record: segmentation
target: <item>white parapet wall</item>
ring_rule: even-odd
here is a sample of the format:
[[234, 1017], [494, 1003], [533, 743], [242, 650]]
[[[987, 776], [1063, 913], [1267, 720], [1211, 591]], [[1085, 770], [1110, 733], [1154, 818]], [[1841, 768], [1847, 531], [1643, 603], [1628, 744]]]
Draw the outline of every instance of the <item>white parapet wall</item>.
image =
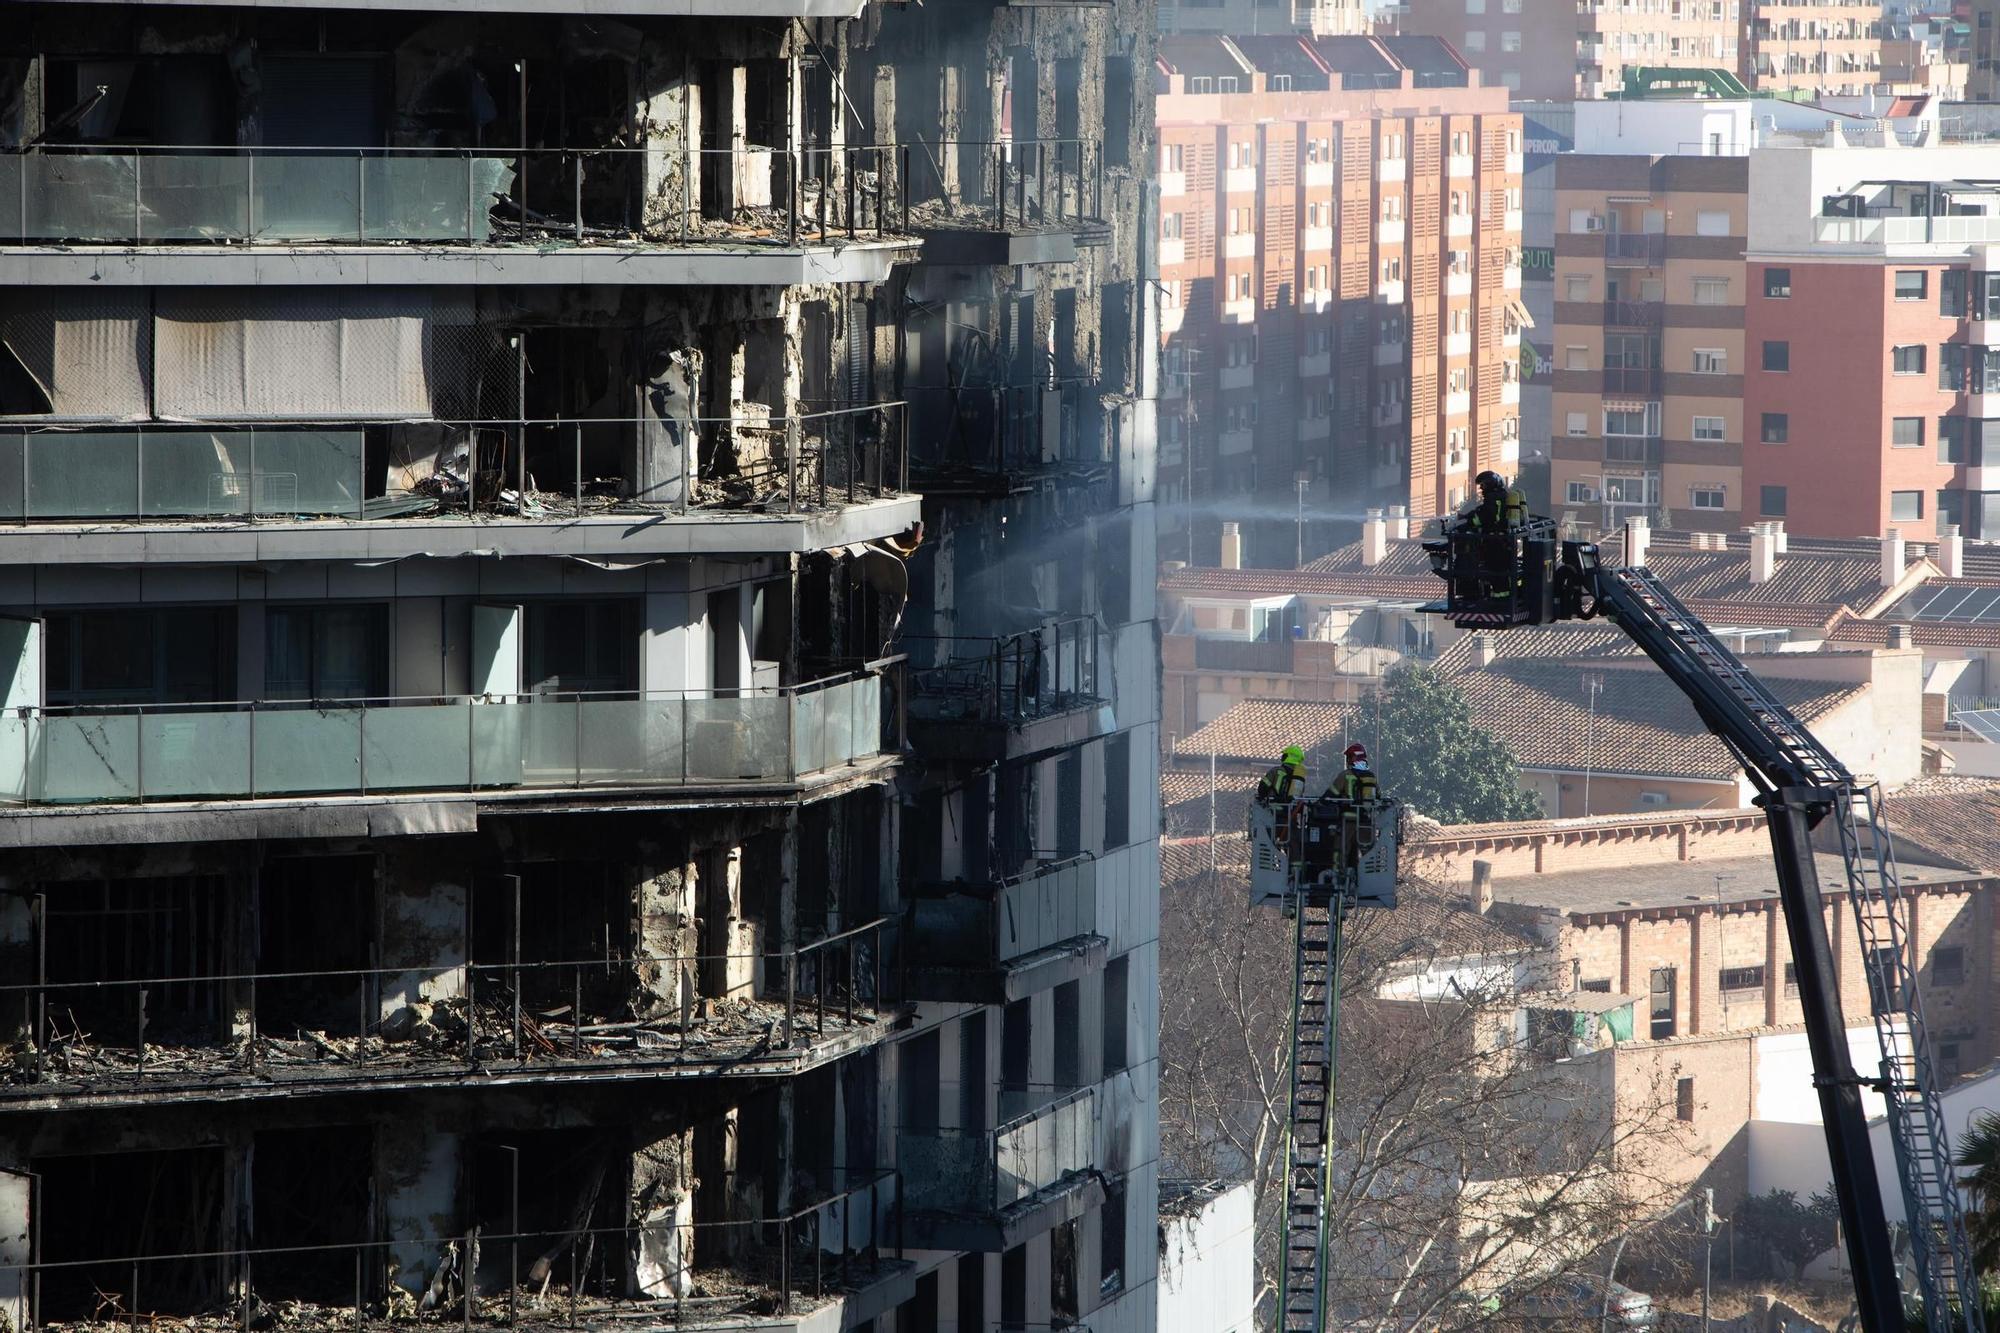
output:
[[1163, 1181], [1160, 1190], [1160, 1267], [1157, 1333], [1249, 1333], [1255, 1326], [1254, 1193], [1249, 1181], [1232, 1184], [1197, 1184]]

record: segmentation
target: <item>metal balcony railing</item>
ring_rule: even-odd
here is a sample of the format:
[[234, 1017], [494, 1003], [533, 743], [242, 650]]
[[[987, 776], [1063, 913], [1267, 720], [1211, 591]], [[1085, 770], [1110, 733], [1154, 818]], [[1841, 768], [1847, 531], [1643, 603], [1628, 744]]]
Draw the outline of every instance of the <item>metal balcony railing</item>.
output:
[[1089, 1170], [1094, 1164], [1097, 1113], [1093, 1088], [1084, 1087], [992, 1130], [904, 1127], [899, 1132], [899, 1162], [907, 1187], [906, 1206], [917, 1211], [980, 1214], [996, 1213], [1061, 1184], [1070, 1175]]
[[779, 244], [883, 236], [900, 224], [906, 203], [895, 195], [902, 149], [891, 146], [708, 149], [570, 148], [493, 151], [340, 146], [336, 147], [146, 146], [46, 146], [0, 152], [0, 241], [117, 244], [472, 244], [697, 243], [727, 237], [732, 243]]
[[1093, 618], [1079, 617], [1000, 637], [904, 635], [899, 642], [910, 656], [911, 715], [929, 720], [1019, 724], [1104, 703], [1099, 675], [1103, 633]]
[[961, 882], [926, 885], [917, 890], [908, 910], [909, 936], [904, 946], [908, 966], [991, 968], [1096, 931], [1096, 860], [1083, 853], [999, 881], [977, 884]]
[[1606, 264], [1617, 266], [1657, 267], [1664, 262], [1666, 237], [1662, 234], [1607, 232], [1604, 238]]
[[1663, 458], [1663, 441], [1660, 437], [1606, 436], [1603, 441], [1603, 459], [1608, 462], [1660, 464]]
[[[0, 430], [0, 521], [289, 518], [323, 516], [365, 519], [434, 511], [506, 511], [527, 517], [572, 515], [630, 505], [653, 511], [780, 503], [785, 512], [888, 496], [908, 489], [906, 405], [899, 401], [778, 416], [746, 412], [727, 417], [540, 419], [291, 425], [212, 423], [199, 426], [107, 425]], [[407, 489], [369, 495], [370, 432], [397, 442]], [[687, 473], [705, 460], [705, 470], [689, 488]]]
[[883, 677], [860, 673], [797, 686], [740, 690], [159, 705], [116, 711], [20, 710], [0, 718], [0, 804], [41, 805], [423, 792], [645, 787], [661, 788], [795, 782], [884, 752]]
[[1081, 138], [998, 141], [917, 141], [906, 146], [905, 229], [948, 225], [1000, 230], [1034, 227], [1074, 226], [1103, 220], [1105, 162], [1102, 144]]
[[1022, 385], [983, 385], [927, 386], [908, 389], [910, 407], [920, 425], [913, 461], [928, 490], [935, 485], [949, 486], [954, 476], [999, 477], [1046, 472], [1072, 464], [1090, 464], [1101, 460], [1085, 457], [1085, 395], [1095, 381], [1083, 377]]
[[1660, 394], [1663, 382], [1662, 369], [1657, 366], [1615, 366], [1607, 365], [1602, 372], [1603, 391], [1607, 393], [1641, 394], [1656, 397]]
[[[631, 1064], [706, 1068], [797, 1048], [877, 1022], [889, 1003], [882, 984], [887, 918], [779, 952], [729, 955], [613, 953], [580, 960], [520, 960], [447, 965], [85, 978], [49, 973], [49, 959], [40, 956], [35, 981], [0, 985], [0, 1015], [18, 1016], [34, 1050], [0, 1089], [0, 1098], [105, 1089], [173, 1091], [229, 1075], [256, 1077], [274, 1072], [333, 1081], [454, 1071], [597, 1067]], [[757, 1009], [754, 1023], [689, 1015], [664, 1002], [634, 1001], [640, 972], [705, 972], [742, 970], [753, 979], [728, 991]], [[426, 997], [422, 1032], [396, 1018], [397, 996]]]
[[1626, 327], [1654, 327], [1662, 324], [1664, 320], [1664, 303], [1659, 301], [1608, 300], [1603, 303], [1602, 321], [1605, 326]]
[[[0, 1284], [27, 1295], [29, 1326], [115, 1331], [175, 1321], [240, 1307], [246, 1325], [256, 1305], [230, 1293], [252, 1293], [272, 1275], [310, 1265], [313, 1287], [326, 1294], [347, 1287], [352, 1296], [299, 1302], [296, 1314], [323, 1326], [369, 1331], [437, 1327], [446, 1313], [452, 1326], [550, 1329], [634, 1319], [677, 1329], [768, 1327], [773, 1314], [790, 1315], [798, 1303], [860, 1289], [890, 1275], [884, 1261], [903, 1257], [905, 1189], [899, 1172], [879, 1170], [792, 1170], [810, 1201], [787, 1211], [749, 1218], [698, 1221], [684, 1204], [635, 1225], [528, 1231], [519, 1220], [520, 1181], [517, 1167], [511, 1191], [488, 1218], [454, 1234], [421, 1232], [355, 1240], [318, 1239], [307, 1245], [225, 1247], [180, 1241], [179, 1248], [81, 1258], [0, 1263]], [[419, 1315], [416, 1290], [397, 1284], [436, 1270], [429, 1287], [435, 1302]]]

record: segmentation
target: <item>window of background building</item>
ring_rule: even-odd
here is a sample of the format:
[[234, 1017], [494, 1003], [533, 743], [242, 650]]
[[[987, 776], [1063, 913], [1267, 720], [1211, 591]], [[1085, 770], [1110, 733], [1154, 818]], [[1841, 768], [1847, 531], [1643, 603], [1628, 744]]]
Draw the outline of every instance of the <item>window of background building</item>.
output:
[[1477, 54], [1484, 52], [1486, 48], [1486, 34], [1483, 30], [1471, 29], [1463, 34], [1465, 52]]
[[1288, 92], [1292, 90], [1292, 76], [1288, 74], [1273, 74], [1270, 79], [1270, 91], [1277, 92]]
[[1162, 233], [1165, 240], [1179, 240], [1183, 238], [1184, 215], [1181, 211], [1163, 214]]
[[1729, 303], [1729, 279], [1725, 277], [1696, 277], [1693, 282], [1693, 303], [1697, 305], [1724, 305]]
[[1185, 146], [1177, 144], [1162, 145], [1162, 171], [1171, 173], [1184, 171]]
[[1585, 371], [1589, 370], [1588, 348], [1584, 346], [1571, 345], [1564, 348], [1564, 369], [1572, 371]]
[[1691, 486], [1690, 491], [1690, 507], [1696, 510], [1722, 510], [1726, 508], [1726, 489], [1718, 486]]
[[1953, 986], [1962, 984], [1964, 980], [1964, 949], [1958, 946], [1941, 946], [1933, 949], [1931, 955], [1931, 984]]
[[1787, 494], [1787, 487], [1778, 485], [1762, 485], [1760, 489], [1760, 514], [1773, 517], [1782, 517], [1786, 516]]
[[1789, 368], [1789, 341], [1767, 340], [1762, 343], [1762, 367], [1765, 371], [1776, 372], [1787, 372]]
[[1214, 92], [1214, 80], [1212, 76], [1194, 76], [1189, 79], [1189, 91], [1196, 95], [1210, 94]]
[[1725, 211], [1717, 210], [1702, 210], [1697, 212], [1696, 231], [1697, 236], [1716, 237], [1731, 235], [1730, 215]]
[[1654, 1040], [1669, 1038], [1676, 1034], [1676, 969], [1669, 967], [1652, 969], [1650, 979], [1649, 1013], [1650, 1017], [1650, 1037]]
[[1519, 70], [1507, 69], [1500, 72], [1500, 79], [1502, 87], [1510, 91], [1517, 92], [1521, 89], [1522, 76]]
[[1945, 317], [1960, 318], [1965, 316], [1967, 309], [1968, 272], [1962, 269], [1948, 269], [1940, 273], [1940, 315]]
[[1592, 278], [1585, 274], [1572, 274], [1565, 277], [1565, 300], [1572, 302], [1585, 302], [1591, 299]]
[[1927, 349], [1923, 344], [1901, 345], [1892, 348], [1892, 372], [1899, 375], [1915, 375], [1924, 373], [1927, 363]]
[[1788, 413], [1764, 412], [1761, 419], [1760, 440], [1766, 443], [1788, 443]]
[[1719, 989], [1725, 991], [1762, 990], [1765, 980], [1765, 967], [1760, 965], [1719, 969]]
[[1899, 416], [1892, 419], [1891, 446], [1895, 448], [1921, 448], [1924, 443], [1924, 418], [1915, 416]]
[[1788, 298], [1791, 294], [1791, 273], [1789, 268], [1765, 268], [1764, 273], [1764, 296], [1768, 298]]
[[1727, 373], [1725, 349], [1694, 349], [1692, 359], [1692, 369], [1694, 374], [1722, 375]]
[[1400, 281], [1402, 277], [1402, 262], [1400, 258], [1391, 258], [1384, 261], [1383, 270], [1383, 281]]
[[1595, 502], [1595, 494], [1591, 487], [1585, 482], [1571, 481], [1566, 484], [1566, 503], [1573, 504], [1582, 504]]
[[1503, 31], [1501, 35], [1500, 48], [1503, 53], [1518, 53], [1522, 48], [1522, 34], [1518, 31]]
[[1567, 433], [1572, 436], [1584, 436], [1589, 433], [1588, 420], [1588, 414], [1584, 412], [1572, 411], [1566, 414], [1566, 425]]
[[1921, 301], [1927, 298], [1927, 273], [1922, 270], [1900, 270], [1895, 273], [1894, 284], [1894, 296], [1897, 301]]
[[1233, 76], [1217, 76], [1216, 91], [1223, 94], [1237, 93], [1240, 89], [1239, 79]]
[[1694, 1080], [1690, 1077], [1683, 1077], [1676, 1080], [1676, 1118], [1681, 1121], [1690, 1122], [1694, 1119], [1695, 1113]]
[[1890, 519], [1899, 522], [1920, 521], [1924, 515], [1923, 503], [1924, 493], [1919, 490], [1900, 490], [1891, 492]]
[[1967, 418], [1950, 415], [1941, 415], [1937, 420], [1938, 462], [1950, 464], [1960, 464], [1968, 461], [1966, 457], [1967, 427]]
[[1721, 441], [1725, 439], [1725, 419], [1719, 416], [1705, 416], [1697, 415], [1692, 418], [1692, 430], [1693, 438], [1698, 441]]
[[1465, 12], [1469, 15], [1480, 15], [1486, 13], [1486, 0], [1465, 0]]

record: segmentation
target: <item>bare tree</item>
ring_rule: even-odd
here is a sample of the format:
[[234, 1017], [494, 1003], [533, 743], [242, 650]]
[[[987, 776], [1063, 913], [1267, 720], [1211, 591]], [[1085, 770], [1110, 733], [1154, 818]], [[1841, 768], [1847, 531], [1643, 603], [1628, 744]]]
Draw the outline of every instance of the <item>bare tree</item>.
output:
[[[1522, 1040], [1524, 986], [1535, 987], [1538, 949], [1428, 885], [1408, 884], [1399, 911], [1359, 913], [1350, 924], [1342, 974], [1335, 1146], [1329, 1193], [1329, 1285], [1334, 1328], [1371, 1331], [1493, 1329], [1612, 1239], [1664, 1213], [1684, 1192], [1677, 1180], [1652, 1168], [1685, 1153], [1668, 1078], [1634, 1088], [1614, 1086], [1610, 1051], [1589, 1051], [1560, 1031]], [[1278, 1225], [1282, 1203], [1293, 948], [1291, 928], [1276, 912], [1250, 910], [1240, 840], [1222, 841], [1212, 870], [1206, 845], [1183, 877], [1169, 875], [1162, 902], [1161, 1146], [1177, 1174], [1250, 1178], [1258, 1197], [1260, 1295], [1268, 1309], [1277, 1289]]]

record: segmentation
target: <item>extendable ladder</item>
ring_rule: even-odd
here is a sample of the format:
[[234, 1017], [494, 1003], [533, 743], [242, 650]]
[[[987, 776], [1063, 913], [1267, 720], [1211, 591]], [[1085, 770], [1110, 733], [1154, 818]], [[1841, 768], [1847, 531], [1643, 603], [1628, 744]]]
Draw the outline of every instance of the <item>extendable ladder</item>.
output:
[[1327, 1234], [1326, 1193], [1335, 1104], [1339, 980], [1343, 927], [1348, 905], [1345, 895], [1300, 895], [1293, 900], [1296, 912], [1295, 980], [1290, 1030], [1290, 1082], [1287, 1132], [1282, 1264], [1280, 1278], [1278, 1329], [1283, 1333], [1323, 1333], [1326, 1318], [1325, 1297]]

